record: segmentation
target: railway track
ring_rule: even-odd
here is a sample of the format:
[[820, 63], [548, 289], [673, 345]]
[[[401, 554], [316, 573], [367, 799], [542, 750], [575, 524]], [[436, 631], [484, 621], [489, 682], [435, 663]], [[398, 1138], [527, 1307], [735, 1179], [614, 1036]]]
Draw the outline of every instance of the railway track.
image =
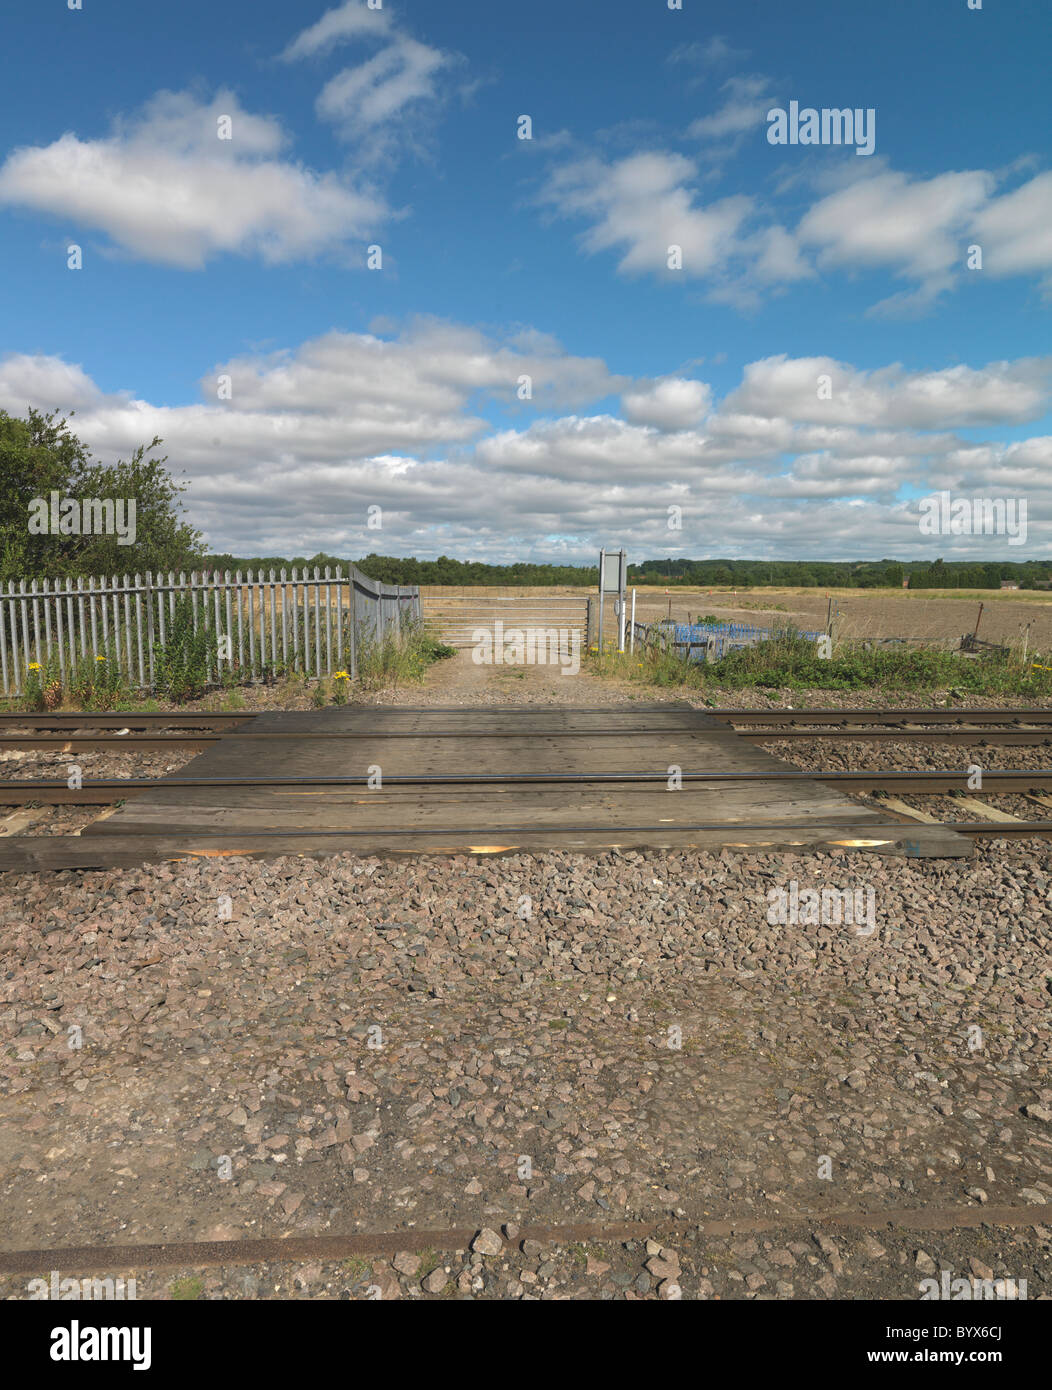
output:
[[[780, 740], [882, 742], [975, 746], [1043, 746], [1052, 744], [1052, 730], [900, 731], [886, 730], [782, 730], [737, 733], [743, 743], [762, 745]], [[0, 748], [15, 751], [105, 751], [134, 748], [147, 753], [202, 748], [220, 743], [226, 735], [215, 733], [179, 735], [151, 734], [38, 734], [0, 735]], [[663, 739], [664, 731], [627, 728], [611, 731], [593, 731], [585, 735], [572, 731], [553, 731], [548, 737], [561, 739], [619, 737], [629, 733], [638, 738]], [[384, 737], [404, 739], [462, 739], [463, 732], [455, 730], [435, 730], [422, 733], [399, 731], [388, 733]], [[298, 738], [302, 735], [274, 732], [239, 732], [238, 737], [265, 745]], [[310, 735], [315, 740], [347, 741], [375, 738], [375, 731], [362, 730]], [[514, 731], [488, 733], [491, 738], [516, 738]]]
[[[15, 805], [32, 801], [50, 805], [114, 804], [137, 792], [159, 786], [204, 789], [240, 788], [262, 791], [291, 787], [371, 789], [369, 776], [288, 776], [198, 777], [172, 775], [161, 778], [98, 778], [73, 789], [59, 779], [9, 779], [0, 781], [0, 805]], [[889, 791], [913, 795], [952, 794], [969, 790], [967, 771], [848, 771], [814, 772], [794, 770], [782, 773], [758, 772], [682, 772], [679, 779], [685, 784], [723, 785], [780, 784], [788, 789], [797, 783], [818, 783], [850, 792]], [[388, 787], [563, 785], [604, 784], [662, 786], [669, 780], [666, 772], [618, 771], [598, 773], [458, 774], [385, 777], [379, 795]], [[1042, 770], [991, 770], [983, 773], [982, 792], [1020, 794], [1052, 789], [1052, 769]]]
[[[860, 805], [862, 821], [876, 809], [886, 821], [975, 838], [1052, 838], [1052, 819], [1021, 819], [970, 795], [1022, 797], [1041, 808], [1052, 808], [1052, 766], [1021, 770], [984, 767], [979, 789], [967, 770], [797, 770], [758, 755], [720, 757], [720, 740], [762, 745], [786, 740], [804, 748], [848, 743], [1039, 746], [1052, 743], [1052, 709], [766, 710], [701, 710], [670, 704], [607, 710], [576, 709], [565, 725], [557, 713], [546, 719], [529, 707], [474, 709], [344, 707], [337, 719], [326, 714], [262, 717], [246, 712], [0, 712], [0, 749], [12, 754], [154, 753], [214, 750], [194, 764], [200, 775], [95, 777], [70, 786], [64, 778], [28, 777], [0, 779], [0, 806], [30, 808], [0, 824], [8, 843], [57, 837], [19, 835], [43, 807], [134, 806], [160, 789], [165, 801], [212, 807], [299, 805], [303, 814], [286, 810], [283, 830], [270, 830], [257, 809], [234, 831], [224, 808], [209, 814], [207, 833], [192, 833], [185, 817], [180, 834], [188, 854], [236, 854], [249, 841], [272, 847], [280, 838], [293, 854], [317, 844], [355, 848], [375, 812], [391, 850], [421, 848], [420, 806], [436, 844], [498, 850], [530, 842], [531, 822], [517, 809], [528, 794], [545, 824], [558, 824], [578, 847], [594, 847], [606, 826], [638, 843], [666, 843], [669, 826], [699, 842], [733, 826], [758, 843], [767, 829], [784, 835], [804, 825], [790, 810], [764, 819], [767, 806], [791, 807], [816, 788], [870, 798]], [[161, 853], [162, 825], [127, 825], [126, 809], [116, 812], [130, 849]], [[669, 759], [681, 763], [682, 799], [672, 819], [653, 799], [667, 788]], [[937, 817], [898, 798], [957, 797], [962, 819]], [[829, 841], [866, 845], [865, 827], [851, 825], [837, 841], [835, 821], [810, 812], [809, 829], [828, 827]], [[386, 749], [382, 787], [375, 788], [370, 774], [378, 740]], [[540, 739], [546, 751], [538, 771], [530, 767], [528, 736]], [[499, 812], [499, 834], [470, 794], [473, 789]], [[86, 863], [87, 849], [65, 841], [72, 863]], [[732, 796], [742, 811], [727, 811], [714, 796]], [[724, 730], [684, 745], [694, 730]], [[331, 812], [327, 823], [308, 813], [324, 804]], [[39, 843], [31, 852], [38, 863], [47, 856]]]
[[[1052, 710], [874, 710], [746, 711], [717, 709], [698, 712], [734, 727], [741, 742], [760, 745], [776, 741], [905, 743], [974, 746], [1042, 746], [1052, 743]], [[129, 751], [158, 752], [205, 748], [219, 743], [229, 732], [264, 745], [305, 737], [302, 733], [243, 729], [239, 727], [254, 716], [248, 713], [22, 713], [0, 712], [0, 749], [15, 751]], [[564, 739], [622, 738], [627, 733], [636, 738], [663, 739], [665, 732], [643, 724], [609, 729], [551, 729], [545, 737]], [[462, 739], [465, 729], [454, 727], [425, 730], [385, 730], [385, 739]], [[328, 732], [312, 731], [311, 739], [337, 741], [376, 738], [373, 727]], [[487, 730], [487, 738], [518, 738], [520, 733], [513, 727], [503, 730]], [[8, 728], [33, 729], [32, 733], [5, 733]], [[76, 733], [85, 728], [118, 732]], [[175, 729], [189, 732], [151, 732]]]
[[[941, 708], [881, 709], [742, 710], [738, 709], [704, 708], [698, 712], [738, 726], [828, 724], [853, 725], [942, 724], [995, 725], [1034, 724], [1052, 726], [1052, 708], [952, 709]], [[0, 727], [73, 728], [82, 726], [144, 728], [171, 727], [228, 727], [255, 717], [253, 712], [158, 711], [135, 712], [25, 712], [0, 710]], [[446, 713], [457, 716], [478, 713], [477, 707], [466, 706]], [[398, 706], [407, 713], [428, 712], [432, 706]], [[356, 706], [363, 714], [383, 707]], [[596, 712], [605, 712], [605, 707], [596, 707]]]

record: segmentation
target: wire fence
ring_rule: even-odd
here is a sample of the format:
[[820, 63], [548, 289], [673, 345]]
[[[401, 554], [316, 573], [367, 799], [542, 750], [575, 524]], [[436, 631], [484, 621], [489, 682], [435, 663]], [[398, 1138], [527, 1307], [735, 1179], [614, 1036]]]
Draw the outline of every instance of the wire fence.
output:
[[57, 668], [63, 680], [83, 663], [100, 659], [116, 663], [128, 684], [143, 690], [155, 689], [156, 647], [163, 646], [175, 620], [177, 600], [185, 596], [190, 605], [194, 632], [204, 623], [217, 637], [209, 656], [208, 677], [218, 682], [226, 671], [247, 682], [284, 669], [318, 677], [344, 667], [355, 678], [361, 643], [381, 643], [421, 617], [418, 587], [382, 585], [351, 566], [273, 571], [173, 573], [8, 582], [6, 593], [0, 584], [0, 694], [21, 696], [30, 664]]
[[[778, 636], [778, 630], [741, 623], [674, 623], [666, 621], [655, 623], [634, 622], [633, 627], [634, 641], [639, 641], [646, 645], [658, 645], [664, 650], [674, 651], [688, 661], [717, 661], [729, 652], [773, 639]], [[809, 631], [795, 631], [795, 635], [810, 641], [818, 642], [826, 634]]]

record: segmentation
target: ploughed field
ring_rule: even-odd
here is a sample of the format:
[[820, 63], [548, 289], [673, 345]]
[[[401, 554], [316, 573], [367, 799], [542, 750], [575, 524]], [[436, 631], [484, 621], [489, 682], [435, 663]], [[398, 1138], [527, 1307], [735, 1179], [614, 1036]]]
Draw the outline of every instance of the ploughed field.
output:
[[[636, 620], [651, 623], [669, 615], [669, 599], [673, 618], [683, 622], [690, 616], [713, 616], [725, 620], [774, 627], [788, 623], [805, 630], [825, 630], [830, 594], [839, 610], [834, 633], [842, 638], [910, 637], [955, 644], [964, 633], [974, 631], [980, 603], [984, 604], [978, 637], [1006, 644], [1020, 642], [1025, 624], [1030, 623], [1029, 647], [1039, 653], [1052, 651], [1052, 592], [964, 591], [966, 598], [955, 590], [908, 591], [881, 589], [758, 588], [733, 590], [692, 586], [672, 587], [667, 595], [663, 586], [636, 586]], [[595, 591], [583, 588], [529, 588], [421, 586], [425, 614], [428, 598], [458, 595], [498, 596], [589, 595]]]

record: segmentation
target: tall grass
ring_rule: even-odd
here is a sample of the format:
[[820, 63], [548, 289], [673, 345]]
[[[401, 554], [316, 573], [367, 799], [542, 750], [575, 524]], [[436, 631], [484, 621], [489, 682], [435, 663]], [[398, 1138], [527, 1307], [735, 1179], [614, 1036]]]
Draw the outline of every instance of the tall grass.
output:
[[399, 633], [387, 632], [381, 640], [366, 634], [360, 634], [357, 646], [357, 684], [361, 690], [374, 690], [393, 685], [420, 682], [430, 664], [455, 655], [455, 649], [439, 642], [424, 631], [423, 623], [415, 620], [403, 622]]
[[177, 597], [164, 641], [154, 642], [155, 687], [159, 694], [176, 704], [202, 696], [209, 685], [209, 672], [217, 650], [217, 636], [206, 610], [196, 623], [190, 595], [183, 594]]
[[938, 647], [868, 648], [859, 643], [838, 643], [830, 659], [819, 659], [816, 645], [789, 628], [756, 645], [731, 652], [713, 663], [688, 662], [681, 656], [654, 646], [630, 654], [593, 653], [589, 663], [596, 673], [658, 686], [739, 690], [746, 689], [918, 691], [948, 691], [995, 696], [1015, 696], [1039, 699], [1052, 697], [1052, 674], [1044, 658], [1034, 655], [1024, 664], [1017, 652], [1007, 658], [970, 658]]
[[20, 705], [27, 711], [40, 712], [54, 710], [66, 704], [73, 704], [79, 709], [105, 711], [126, 705], [135, 693], [124, 677], [116, 650], [111, 644], [106, 652], [95, 657], [78, 658], [74, 664], [63, 673], [55, 655], [41, 665], [35, 662], [29, 664]]

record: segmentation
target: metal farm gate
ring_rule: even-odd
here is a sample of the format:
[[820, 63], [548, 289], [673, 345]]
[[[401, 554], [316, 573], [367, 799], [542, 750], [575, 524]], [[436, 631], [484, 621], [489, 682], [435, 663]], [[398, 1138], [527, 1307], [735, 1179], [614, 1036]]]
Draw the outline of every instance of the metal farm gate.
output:
[[519, 631], [536, 633], [551, 631], [577, 633], [582, 647], [587, 649], [592, 631], [592, 599], [583, 595], [515, 593], [500, 595], [484, 590], [454, 594], [437, 593], [425, 588], [423, 600], [423, 616], [427, 631], [447, 644], [457, 648], [469, 648], [475, 645], [477, 632], [484, 631], [492, 640], [502, 633], [506, 640], [509, 632]]

